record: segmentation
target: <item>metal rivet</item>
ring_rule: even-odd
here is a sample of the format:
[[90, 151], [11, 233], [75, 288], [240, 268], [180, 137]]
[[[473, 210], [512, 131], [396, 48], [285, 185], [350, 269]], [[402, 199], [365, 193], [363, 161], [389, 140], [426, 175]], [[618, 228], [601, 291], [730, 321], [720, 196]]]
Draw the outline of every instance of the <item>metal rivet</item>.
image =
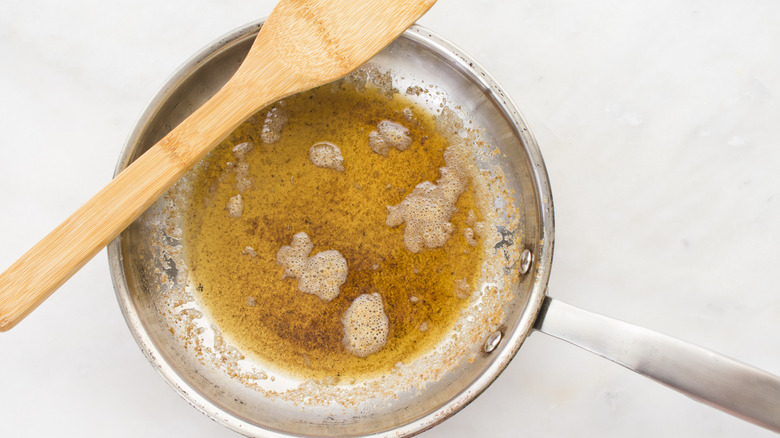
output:
[[522, 252], [520, 260], [521, 261], [520, 268], [520, 273], [525, 275], [529, 271], [533, 260], [533, 256], [530, 250], [527, 249]]
[[491, 333], [486, 340], [483, 348], [486, 353], [490, 353], [494, 351], [498, 346], [502, 340], [503, 334], [501, 331], [496, 331]]

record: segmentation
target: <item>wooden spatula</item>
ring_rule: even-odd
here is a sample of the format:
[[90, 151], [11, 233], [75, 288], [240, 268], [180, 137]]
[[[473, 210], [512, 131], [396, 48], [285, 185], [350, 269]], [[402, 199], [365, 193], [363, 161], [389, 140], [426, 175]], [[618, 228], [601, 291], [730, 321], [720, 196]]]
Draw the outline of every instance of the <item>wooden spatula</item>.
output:
[[329, 82], [346, 75], [368, 60], [398, 36], [434, 4], [436, 0], [281, 0], [263, 26], [241, 67], [218, 93], [127, 168], [98, 193], [0, 275], [0, 331], [6, 331], [18, 323], [113, 239], [243, 121], [262, 108], [279, 99]]

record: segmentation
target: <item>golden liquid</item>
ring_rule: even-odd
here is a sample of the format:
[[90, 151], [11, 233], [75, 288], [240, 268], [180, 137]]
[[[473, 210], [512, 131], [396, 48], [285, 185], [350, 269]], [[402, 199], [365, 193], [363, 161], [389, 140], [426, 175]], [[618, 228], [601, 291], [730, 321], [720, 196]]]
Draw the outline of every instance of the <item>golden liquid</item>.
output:
[[[403, 227], [386, 227], [387, 206], [399, 204], [420, 181], [437, 181], [447, 142], [435, 129], [433, 117], [399, 94], [389, 100], [370, 88], [361, 92], [343, 86], [337, 93], [328, 85], [287, 99], [284, 109], [290, 117], [278, 142], [264, 145], [259, 136], [266, 110], [241, 126], [213, 152], [197, 170], [192, 199], [185, 214], [184, 235], [188, 266], [198, 286], [197, 296], [229, 342], [285, 372], [305, 378], [360, 378], [389, 370], [399, 362], [408, 362], [435, 346], [451, 328], [468, 300], [456, 296], [455, 280], [465, 279], [473, 289], [479, 274], [483, 250], [468, 245], [462, 234], [469, 209], [480, 219], [471, 186], [457, 201], [458, 210], [451, 219], [456, 231], [443, 247], [414, 254], [403, 247]], [[299, 232], [306, 232], [316, 246], [310, 255], [334, 248], [347, 259], [349, 274], [337, 297], [329, 302], [298, 290], [296, 278], [282, 278], [283, 268], [276, 263], [276, 252]], [[390, 323], [386, 347], [364, 359], [351, 355], [343, 346], [342, 315], [358, 295], [379, 292]], [[256, 146], [246, 157], [255, 186], [243, 193], [244, 209], [241, 218], [229, 217], [225, 207], [229, 198], [237, 194], [235, 176], [226, 163], [236, 161], [231, 147], [249, 140]], [[392, 120], [409, 128], [412, 146], [403, 152], [392, 149], [386, 158], [370, 150], [367, 136], [381, 120]], [[321, 140], [335, 143], [344, 157], [345, 172], [313, 166], [307, 155], [310, 147]], [[402, 115], [403, 108], [411, 108], [415, 117], [410, 123]], [[256, 251], [256, 256], [241, 254], [248, 245]]]

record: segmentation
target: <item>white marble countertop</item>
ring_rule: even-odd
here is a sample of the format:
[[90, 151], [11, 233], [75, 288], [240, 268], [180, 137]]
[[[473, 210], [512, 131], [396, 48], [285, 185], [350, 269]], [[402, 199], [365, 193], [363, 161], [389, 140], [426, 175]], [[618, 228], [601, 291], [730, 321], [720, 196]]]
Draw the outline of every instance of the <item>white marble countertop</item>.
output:
[[[780, 250], [780, 3], [766, 0], [725, 1], [487, 0], [441, 0], [420, 22], [458, 45], [484, 65], [514, 99], [536, 134], [550, 174], [556, 209], [556, 246], [549, 293], [564, 301], [689, 340], [780, 375]], [[257, 0], [96, 1], [7, 0], [0, 7], [0, 148], [0, 269], [6, 267], [110, 179], [119, 151], [141, 111], [174, 69], [197, 50], [233, 28], [268, 14], [274, 2]], [[0, 336], [0, 436], [225, 437], [237, 436], [187, 405], [156, 373], [141, 354], [124, 323], [111, 286], [105, 253], [100, 254], [19, 326]], [[533, 334], [500, 379], [470, 406], [423, 436], [430, 437], [543, 437], [604, 436], [768, 437], [773, 434], [696, 402], [600, 358], [542, 334]]]

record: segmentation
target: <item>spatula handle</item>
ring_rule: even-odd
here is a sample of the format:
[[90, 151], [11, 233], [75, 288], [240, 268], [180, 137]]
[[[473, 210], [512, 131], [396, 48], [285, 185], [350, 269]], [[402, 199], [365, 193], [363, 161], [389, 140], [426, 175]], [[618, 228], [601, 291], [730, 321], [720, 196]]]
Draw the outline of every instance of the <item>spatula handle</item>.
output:
[[7, 331], [32, 311], [141, 214], [217, 144], [258, 108], [254, 104], [236, 95], [236, 88], [227, 86], [139, 158], [0, 275], [0, 331]]

